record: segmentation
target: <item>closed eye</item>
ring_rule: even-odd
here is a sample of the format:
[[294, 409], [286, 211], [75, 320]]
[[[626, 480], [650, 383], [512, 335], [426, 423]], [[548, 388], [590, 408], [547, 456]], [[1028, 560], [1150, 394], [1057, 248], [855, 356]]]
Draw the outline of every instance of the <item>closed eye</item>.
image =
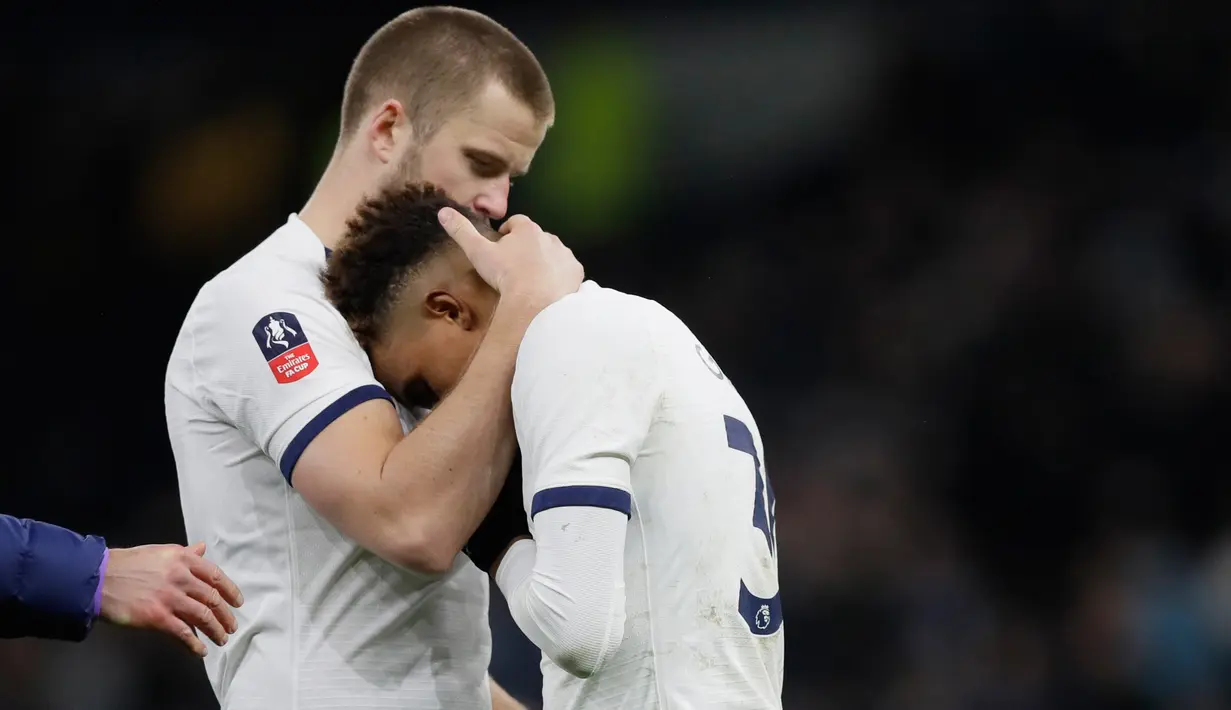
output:
[[502, 157], [488, 151], [471, 148], [462, 150], [476, 177], [485, 178], [494, 178], [511, 172], [509, 162]]

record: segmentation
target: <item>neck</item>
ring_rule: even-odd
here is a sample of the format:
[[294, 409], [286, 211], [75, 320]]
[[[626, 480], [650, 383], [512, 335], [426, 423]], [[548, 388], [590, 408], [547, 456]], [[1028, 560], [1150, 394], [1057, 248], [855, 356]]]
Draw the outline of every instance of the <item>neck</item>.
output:
[[345, 234], [348, 222], [354, 215], [359, 205], [367, 194], [366, 176], [342, 148], [335, 152], [310, 198], [299, 213], [299, 217], [314, 233], [327, 249], [334, 249]]

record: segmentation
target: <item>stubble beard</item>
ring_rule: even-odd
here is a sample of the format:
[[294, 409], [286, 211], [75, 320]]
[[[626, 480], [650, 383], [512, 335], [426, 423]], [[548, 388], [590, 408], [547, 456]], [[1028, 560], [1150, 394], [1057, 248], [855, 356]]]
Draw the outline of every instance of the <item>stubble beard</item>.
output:
[[412, 183], [422, 182], [422, 151], [418, 145], [413, 145], [407, 151], [395, 172], [383, 187], [385, 189], [400, 189]]

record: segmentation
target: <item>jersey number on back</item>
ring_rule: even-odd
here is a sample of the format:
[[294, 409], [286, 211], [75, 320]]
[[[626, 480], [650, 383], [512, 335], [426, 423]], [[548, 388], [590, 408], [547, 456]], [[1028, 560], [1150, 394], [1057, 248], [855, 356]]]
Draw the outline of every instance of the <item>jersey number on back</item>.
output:
[[776, 590], [771, 597], [765, 598], [754, 595], [747, 587], [745, 580], [741, 579], [738, 610], [753, 634], [765, 636], [774, 634], [780, 628], [782, 621], [780, 594], [777, 590], [776, 525], [776, 504], [771, 485], [762, 470], [761, 462], [752, 433], [747, 425], [738, 419], [724, 415], [728, 447], [749, 454], [754, 465], [755, 483], [751, 524], [763, 534], [767, 545], [768, 559], [760, 559], [755, 562], [758, 572], [756, 585], [759, 590], [766, 591], [768, 586]]

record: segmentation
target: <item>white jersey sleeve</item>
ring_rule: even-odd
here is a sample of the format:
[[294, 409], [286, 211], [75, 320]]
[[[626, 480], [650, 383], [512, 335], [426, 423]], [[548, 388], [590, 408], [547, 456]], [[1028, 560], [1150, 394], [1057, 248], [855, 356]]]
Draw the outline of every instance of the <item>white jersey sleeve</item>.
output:
[[[490, 710], [492, 701], [487, 678], [491, 644], [488, 616], [488, 579], [460, 553], [450, 572], [426, 576], [383, 559], [342, 533], [287, 481], [313, 438], [357, 404], [388, 396], [374, 378], [367, 357], [338, 311], [327, 300], [319, 277], [330, 256], [322, 241], [294, 214], [286, 223], [202, 287], [186, 315], [168, 359], [164, 391], [168, 433], [176, 464], [180, 501], [188, 539], [208, 542], [209, 556], [242, 587], [248, 603], [234, 611], [240, 629], [224, 647], [210, 647], [204, 664], [222, 710], [337, 710], [341, 708], [415, 708], [419, 710]], [[406, 431], [421, 412], [399, 410]], [[394, 405], [370, 404], [372, 410]]]
[[260, 289], [216, 281], [208, 298], [198, 301], [198, 317], [187, 324], [194, 382], [200, 401], [215, 409], [273, 460], [289, 483], [296, 463], [312, 440], [337, 418], [360, 403], [373, 399], [392, 399], [374, 377], [367, 356], [355, 340], [343, 318], [317, 293], [305, 293], [303, 288]]
[[612, 307], [612, 301], [590, 297], [589, 282], [576, 294], [570, 295], [543, 311], [531, 324], [520, 346], [512, 388], [513, 415], [521, 449], [531, 518], [542, 511], [563, 506], [594, 506], [629, 513], [631, 495], [630, 468], [647, 436], [662, 390], [652, 339], [634, 314]]
[[584, 290], [553, 305], [535, 319], [520, 346], [512, 393], [514, 417], [523, 459], [523, 501], [530, 515], [534, 542], [520, 542], [511, 549], [497, 571], [497, 583], [509, 602], [511, 613], [521, 629], [555, 664], [577, 677], [590, 677], [616, 651], [623, 636], [625, 618], [624, 549], [627, 524], [632, 508], [631, 466], [648, 433], [660, 392], [651, 341], [639, 322], [624, 312], [598, 307]]

